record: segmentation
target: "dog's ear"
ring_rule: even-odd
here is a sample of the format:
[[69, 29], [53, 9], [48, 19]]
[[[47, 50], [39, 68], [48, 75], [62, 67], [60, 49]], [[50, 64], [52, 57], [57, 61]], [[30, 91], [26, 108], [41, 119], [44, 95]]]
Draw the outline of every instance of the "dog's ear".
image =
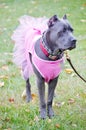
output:
[[53, 26], [55, 23], [56, 22], [58, 21], [57, 15], [55, 15], [51, 17], [48, 22], [48, 26], [49, 28]]
[[67, 19], [67, 15], [65, 14], [63, 17], [64, 21], [65, 20]]

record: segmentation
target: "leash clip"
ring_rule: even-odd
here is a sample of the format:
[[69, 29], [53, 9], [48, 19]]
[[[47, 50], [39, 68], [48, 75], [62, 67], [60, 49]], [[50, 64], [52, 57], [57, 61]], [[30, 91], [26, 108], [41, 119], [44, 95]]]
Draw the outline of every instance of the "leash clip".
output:
[[67, 50], [64, 52], [66, 56], [66, 59], [70, 59], [69, 54], [68, 56], [68, 51]]

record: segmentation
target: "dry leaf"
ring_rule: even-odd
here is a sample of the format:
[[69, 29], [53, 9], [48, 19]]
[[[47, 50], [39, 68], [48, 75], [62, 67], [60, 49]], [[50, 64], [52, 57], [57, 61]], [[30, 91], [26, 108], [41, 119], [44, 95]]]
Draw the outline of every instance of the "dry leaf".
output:
[[4, 8], [7, 9], [10, 7], [6, 5], [5, 4]]
[[11, 76], [14, 77], [16, 76], [16, 73], [12, 73]]
[[25, 89], [22, 94], [21, 97], [24, 99], [26, 99], [26, 89]]
[[60, 124], [56, 124], [56, 126], [55, 124], [56, 128], [60, 128]]
[[71, 69], [65, 69], [65, 72], [69, 74], [70, 74], [74, 71]]
[[3, 87], [4, 86], [4, 82], [0, 82], [0, 87]]
[[74, 73], [72, 73], [71, 76], [74, 77], [77, 75]]
[[6, 128], [8, 129], [3, 129], [6, 130], [13, 130], [10, 128]]
[[32, 95], [31, 93], [32, 99], [33, 100], [37, 98], [37, 95], [33, 93]]
[[8, 76], [6, 75], [2, 75], [1, 74], [0, 79], [8, 79]]
[[77, 127], [77, 125], [76, 124], [72, 124], [73, 127]]
[[84, 92], [79, 95], [83, 98], [86, 98], [86, 93]]
[[71, 98], [68, 100], [68, 104], [72, 104], [76, 102], [75, 101], [73, 98]]
[[38, 122], [39, 120], [38, 116], [37, 115], [34, 119], [34, 121]]
[[84, 56], [83, 59], [86, 59], [86, 56]]
[[86, 7], [86, 3], [84, 3], [83, 6]]
[[52, 120], [50, 119], [48, 119], [48, 123], [51, 123]]
[[7, 116], [5, 119], [6, 122], [9, 122], [10, 120], [9, 116], [8, 118]]
[[59, 102], [57, 103], [56, 104], [57, 107], [61, 107], [66, 103], [64, 102]]
[[14, 98], [9, 98], [9, 102], [14, 103]]
[[83, 23], [85, 23], [86, 21], [86, 19], [81, 19], [80, 21]]
[[12, 56], [14, 54], [12, 53], [8, 52], [10, 53], [6, 52], [5, 51], [4, 55], [8, 55]]
[[78, 98], [80, 98], [80, 94], [78, 92], [76, 96]]
[[9, 71], [9, 69], [7, 65], [4, 65], [0, 68], [3, 70]]
[[[21, 97], [24, 99], [26, 99], [26, 89], [25, 89], [22, 94]], [[32, 96], [32, 100], [36, 99], [37, 97], [37, 95], [33, 93], [30, 95]]]

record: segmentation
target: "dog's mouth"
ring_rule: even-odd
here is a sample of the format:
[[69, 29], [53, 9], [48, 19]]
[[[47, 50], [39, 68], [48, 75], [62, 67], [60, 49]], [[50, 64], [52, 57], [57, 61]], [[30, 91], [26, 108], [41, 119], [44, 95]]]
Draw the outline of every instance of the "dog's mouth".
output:
[[75, 39], [71, 41], [69, 45], [65, 45], [64, 47], [64, 51], [67, 50], [71, 50], [75, 48], [76, 48], [76, 41], [78, 40]]
[[72, 46], [68, 48], [68, 50], [72, 50], [72, 49], [76, 48], [76, 44], [73, 44]]
[[72, 50], [72, 49], [76, 48], [76, 44], [72, 44], [72, 46], [65, 46], [65, 48], [63, 50], [62, 48], [58, 50], [60, 50], [60, 52], [68, 50]]

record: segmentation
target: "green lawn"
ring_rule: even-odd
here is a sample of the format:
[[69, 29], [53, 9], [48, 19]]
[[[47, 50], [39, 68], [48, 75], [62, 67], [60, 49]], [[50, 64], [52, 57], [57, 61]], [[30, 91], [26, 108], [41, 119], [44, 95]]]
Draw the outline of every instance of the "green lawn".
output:
[[[38, 98], [37, 93], [36, 80], [34, 76], [31, 79], [33, 97], [33, 101], [31, 103], [27, 104], [26, 104], [25, 100], [23, 100], [21, 96], [23, 91], [25, 88], [25, 83], [21, 75], [20, 69], [15, 66], [12, 61], [12, 56], [13, 46], [14, 46], [11, 40], [11, 36], [14, 29], [17, 27], [18, 23], [18, 18], [21, 16], [26, 14], [29, 15], [37, 17], [41, 17], [43, 16], [50, 17], [55, 14], [56, 14], [60, 17], [61, 17], [65, 14], [67, 14], [68, 18], [73, 26], [75, 31], [74, 33], [78, 41], [77, 44], [77, 48], [69, 53], [73, 63], [76, 68], [81, 75], [86, 79], [86, 42], [85, 44], [86, 38], [86, 0], [0, 0], [0, 130], [55, 130], [59, 129], [60, 130], [85, 130], [86, 128], [86, 84], [82, 80], [78, 78], [74, 72], [73, 72], [69, 74], [65, 72], [66, 68], [70, 69], [71, 68], [67, 62], [65, 60], [65, 68], [61, 74], [59, 80], [58, 86], [56, 90], [56, 97], [54, 98], [54, 102], [53, 106], [55, 111], [55, 117], [52, 119], [40, 120], [39, 115]], [[47, 90], [47, 85], [46, 87], [46, 92]]]

